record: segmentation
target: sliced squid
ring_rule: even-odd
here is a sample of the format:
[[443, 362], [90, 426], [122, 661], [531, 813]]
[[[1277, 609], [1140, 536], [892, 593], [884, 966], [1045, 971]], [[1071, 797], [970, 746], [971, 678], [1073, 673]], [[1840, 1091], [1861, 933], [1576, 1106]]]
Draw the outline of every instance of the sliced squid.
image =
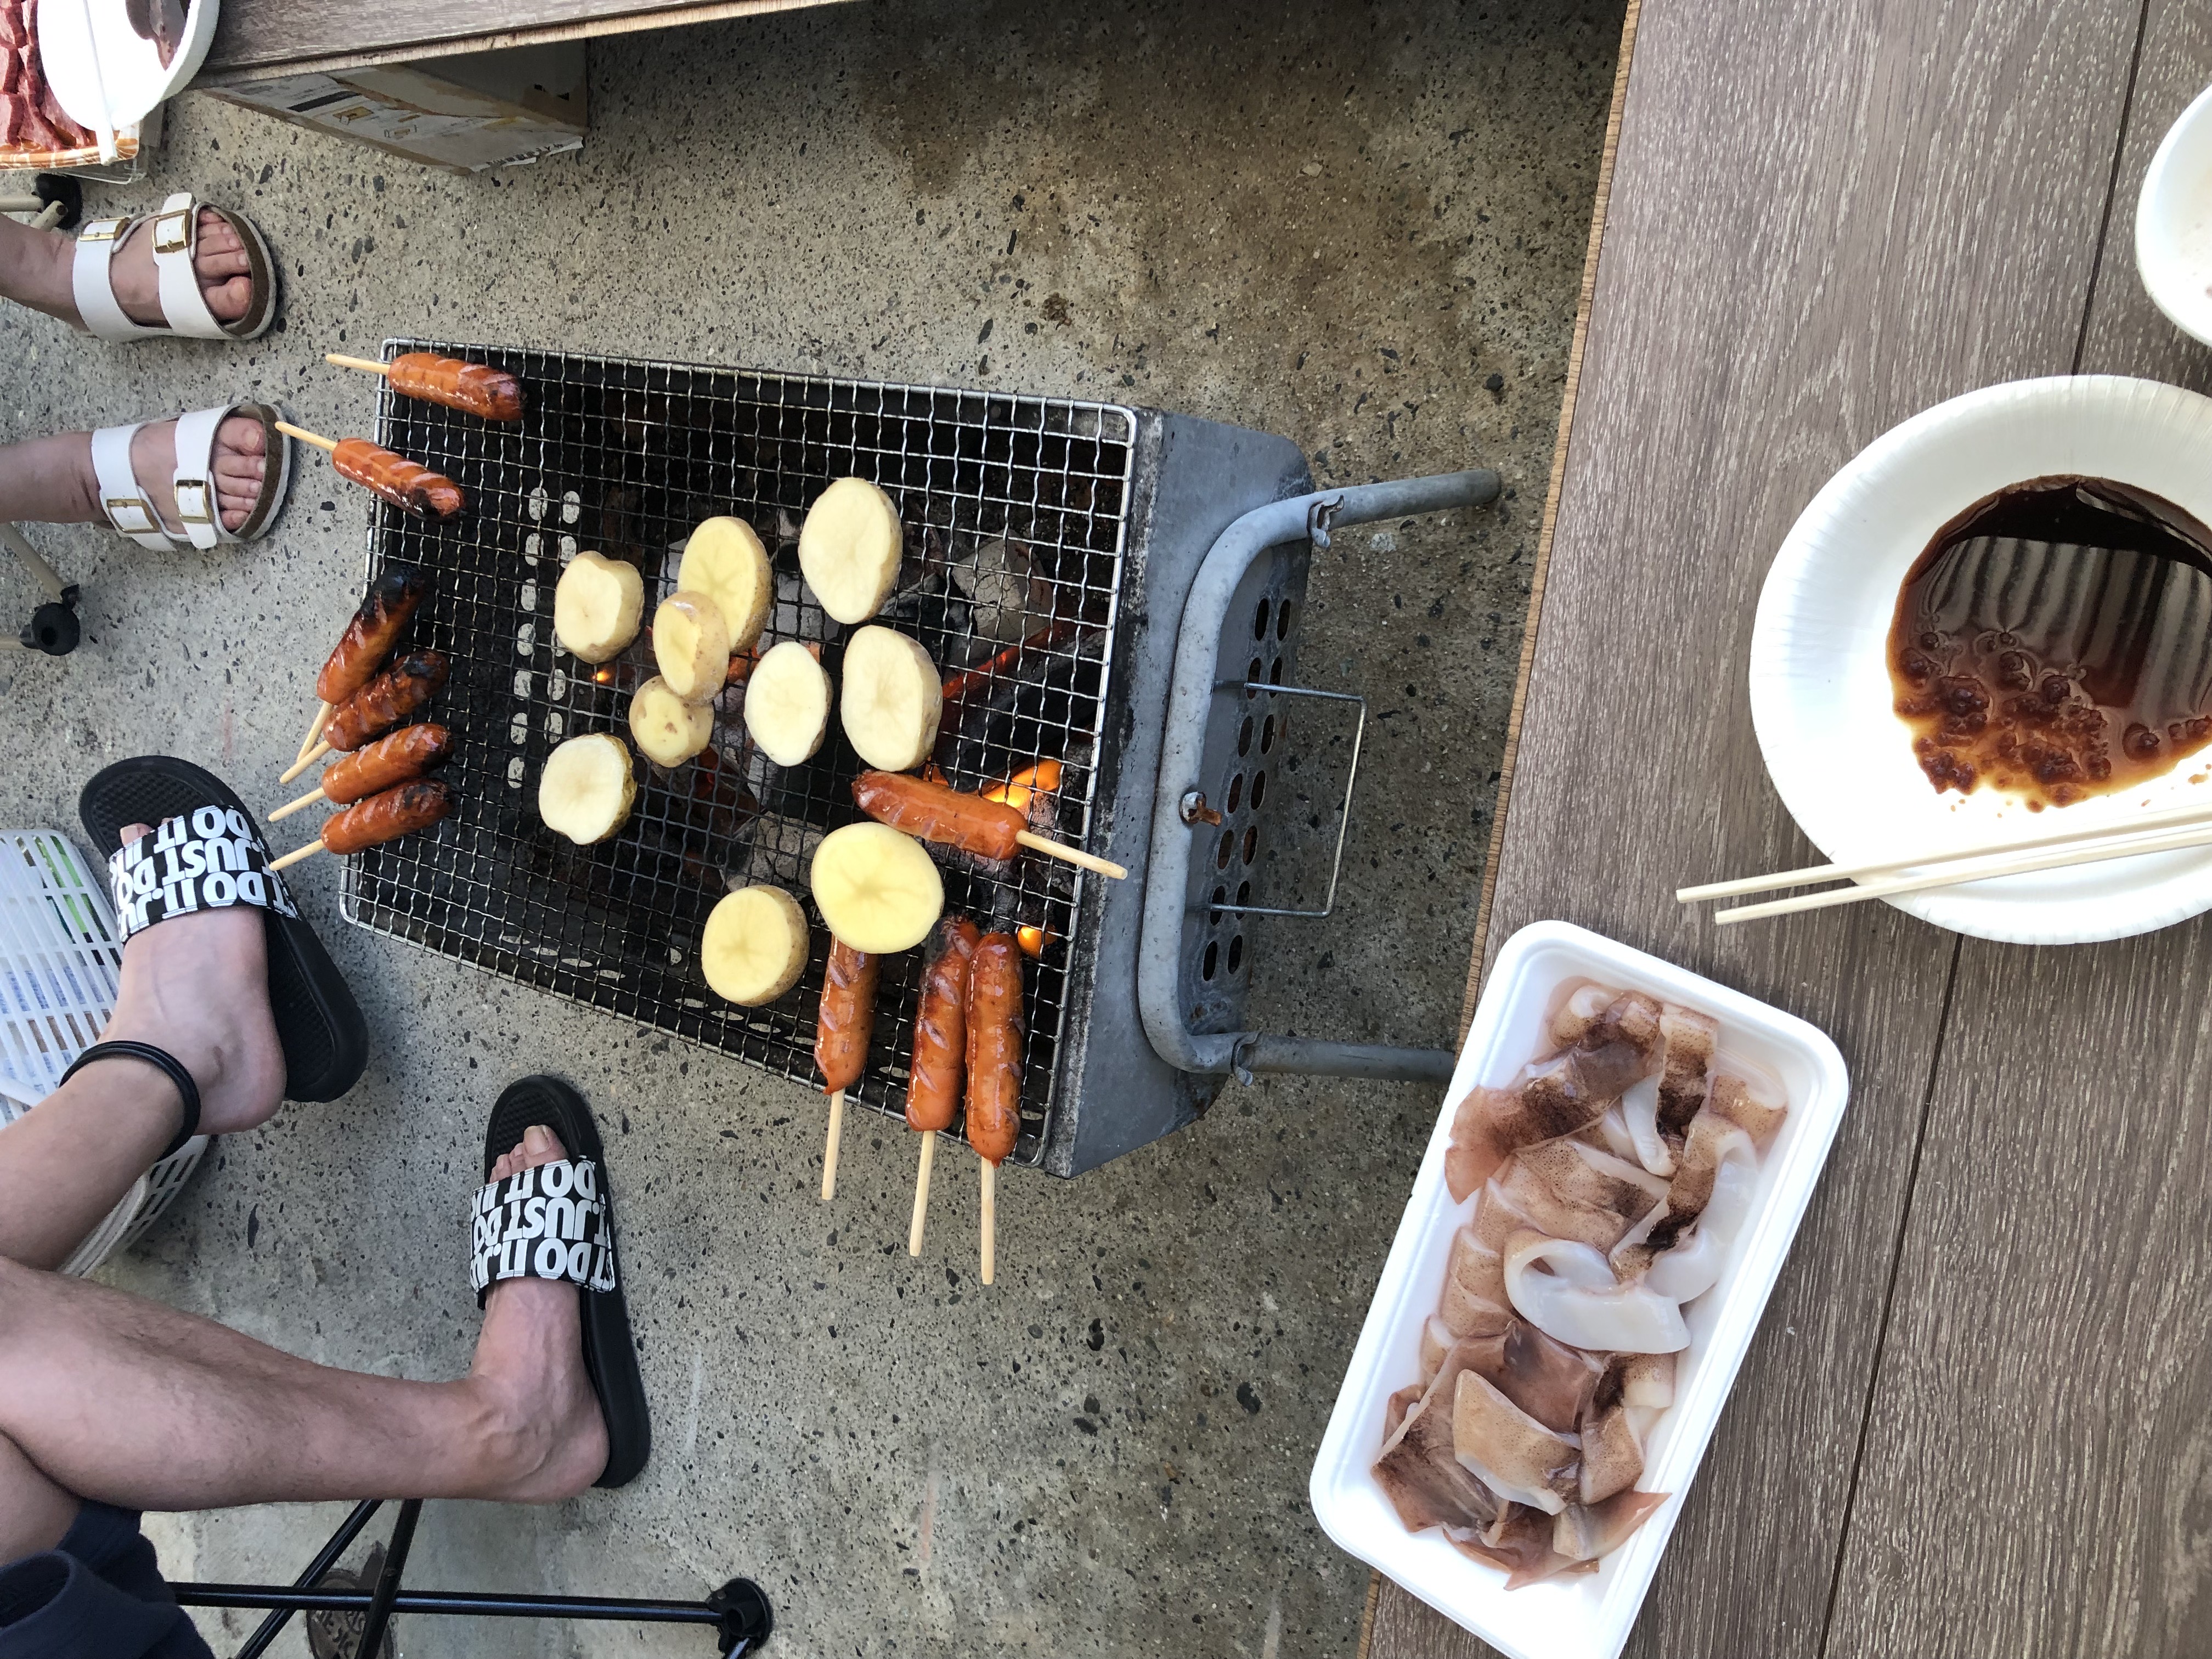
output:
[[[1431, 1316], [1424, 1325], [1419, 1344], [1419, 1358], [1423, 1386], [1431, 1381], [1441, 1368], [1446, 1355], [1458, 1338], [1441, 1317]], [[1395, 1423], [1386, 1428], [1386, 1438], [1395, 1431]]]
[[1446, 1536], [1465, 1554], [1508, 1572], [1507, 1589], [1516, 1589], [1559, 1576], [1595, 1571], [1595, 1561], [1577, 1562], [1553, 1551], [1553, 1517], [1539, 1508], [1510, 1503], [1490, 1526], [1474, 1533], [1446, 1528]]
[[1593, 1407], [1585, 1416], [1578, 1431], [1583, 1455], [1579, 1474], [1579, 1503], [1583, 1505], [1596, 1504], [1635, 1485], [1644, 1468], [1644, 1437], [1633, 1408], [1618, 1403], [1603, 1411]]
[[1660, 1128], [1678, 1136], [1706, 1101], [1711, 1088], [1712, 1063], [1717, 1043], [1718, 1024], [1709, 1016], [1669, 1005], [1660, 1018], [1660, 1027], [1663, 1045], [1663, 1059], [1659, 1074], [1657, 1115]]
[[1583, 1035], [1571, 1050], [1577, 1085], [1586, 1095], [1608, 1099], [1618, 1097], [1629, 1085], [1654, 1071], [1662, 1061], [1662, 1004], [1642, 993], [1626, 992], [1615, 999]]
[[1628, 1150], [1613, 1147], [1616, 1154], [1638, 1163], [1647, 1172], [1660, 1177], [1670, 1176], [1675, 1170], [1674, 1156], [1660, 1131], [1661, 1079], [1656, 1074], [1637, 1081], [1625, 1091], [1616, 1110], [1621, 1121]]
[[1540, 1231], [1609, 1251], [1669, 1193], [1668, 1184], [1633, 1164], [1580, 1141], [1565, 1140], [1526, 1148], [1517, 1153], [1499, 1182], [1504, 1197]]
[[1563, 1434], [1577, 1431], [1607, 1373], [1606, 1359], [1558, 1341], [1527, 1322], [1516, 1319], [1492, 1347], [1478, 1349], [1473, 1366], [1520, 1409], [1547, 1427]]
[[1575, 1437], [1553, 1431], [1521, 1410], [1492, 1383], [1470, 1367], [1455, 1377], [1452, 1413], [1453, 1441], [1458, 1461], [1501, 1498], [1529, 1504], [1549, 1514], [1558, 1514], [1577, 1495], [1579, 1444]]
[[1674, 1352], [1622, 1355], [1619, 1360], [1622, 1402], [1632, 1408], [1665, 1409], [1674, 1403], [1677, 1358]]
[[1555, 1047], [1563, 1050], [1577, 1044], [1620, 994], [1617, 991], [1592, 982], [1582, 985], [1572, 992], [1550, 1019], [1549, 1032]]
[[1417, 1532], [1434, 1525], [1485, 1528], [1497, 1518], [1499, 1502], [1489, 1486], [1457, 1459], [1454, 1425], [1455, 1383], [1466, 1369], [1467, 1356], [1455, 1347], [1420, 1397], [1408, 1405], [1376, 1458], [1372, 1469], [1407, 1529]]
[[1605, 1257], [1589, 1245], [1532, 1233], [1520, 1235], [1510, 1244], [1504, 1258], [1509, 1293], [1514, 1310], [1559, 1341], [1598, 1352], [1673, 1352], [1686, 1346], [1689, 1339], [1677, 1303], [1640, 1283], [1624, 1285], [1616, 1279]]
[[1771, 1104], [1757, 1097], [1746, 1080], [1731, 1074], [1722, 1074], [1713, 1079], [1708, 1105], [1711, 1111], [1746, 1131], [1756, 1146], [1764, 1149], [1776, 1133], [1786, 1116], [1787, 1107]]
[[1626, 1491], [1595, 1506], [1575, 1505], [1560, 1513], [1554, 1521], [1552, 1545], [1554, 1553], [1575, 1561], [1593, 1563], [1622, 1545], [1666, 1499], [1669, 1494]]
[[1589, 1144], [1596, 1145], [1627, 1162], [1641, 1162], [1640, 1150], [1625, 1114], [1627, 1102], [1652, 1081], [1632, 1085], [1626, 1095], [1606, 1111], [1589, 1130], [1584, 1131], [1582, 1138]]
[[1484, 1242], [1470, 1226], [1462, 1226], [1453, 1234], [1448, 1255], [1446, 1272], [1448, 1280], [1458, 1283], [1472, 1296], [1498, 1304], [1504, 1303], [1505, 1294], [1502, 1255], [1498, 1249]]
[[1702, 1295], [1716, 1283], [1737, 1235], [1751, 1211], [1758, 1181], [1757, 1154], [1747, 1134], [1732, 1127], [1729, 1133], [1719, 1138], [1713, 1151], [1717, 1164], [1710, 1194], [1695, 1224], [1673, 1245], [1653, 1258], [1643, 1281], [1650, 1288], [1681, 1304]]

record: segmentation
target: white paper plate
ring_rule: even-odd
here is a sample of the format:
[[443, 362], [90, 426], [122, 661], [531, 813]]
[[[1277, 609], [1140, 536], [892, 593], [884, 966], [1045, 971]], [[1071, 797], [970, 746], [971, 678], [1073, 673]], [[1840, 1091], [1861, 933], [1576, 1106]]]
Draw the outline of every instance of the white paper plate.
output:
[[2206, 89], [2187, 108], [2165, 135], [2147, 171], [2138, 199], [2136, 228], [2136, 255], [2139, 273], [2149, 296], [2171, 321], [2199, 341], [2212, 343], [2212, 88]]
[[[1672, 964], [1561, 921], [1525, 927], [1504, 945], [1488, 979], [1328, 1424], [1309, 1484], [1312, 1507], [1331, 1540], [1514, 1659], [1614, 1659], [1631, 1631], [1826, 1156], [1849, 1097], [1845, 1066], [1832, 1042], [1811, 1024]], [[1639, 990], [1710, 1014], [1720, 1023], [1719, 1062], [1778, 1085], [1790, 1109], [1763, 1163], [1753, 1212], [1715, 1288], [1685, 1310], [1693, 1341], [1679, 1363], [1676, 1402], [1656, 1427], [1639, 1488], [1673, 1495], [1595, 1574], [1505, 1590], [1505, 1573], [1462, 1555], [1437, 1530], [1407, 1533], [1371, 1472], [1389, 1395], [1419, 1379], [1419, 1333], [1439, 1302], [1449, 1235], [1471, 1216], [1475, 1199], [1454, 1205], [1443, 1173], [1454, 1105], [1476, 1084], [1502, 1085], [1540, 1049], [1553, 994], [1565, 982], [1585, 979]], [[1729, 1584], [1703, 1584], [1703, 1594], [1727, 1596]]]
[[[2212, 524], [2212, 399], [2166, 385], [2122, 377], [2083, 375], [2011, 382], [1964, 395], [1925, 410], [1875, 441], [1829, 482], [1798, 518], [1773, 562], [1759, 599], [1751, 647], [1749, 694], [1754, 724], [1770, 778], [1801, 829], [1832, 860], [1850, 863], [2050, 830], [2063, 821], [1988, 788], [1938, 795], [1914, 762], [1909, 730], [1895, 714], [1886, 647], [1898, 592], [1912, 563], [1942, 526], [1978, 499], [2010, 484], [2054, 473], [2099, 476], [2151, 490]], [[2212, 847], [2015, 876], [1897, 897], [1887, 902], [1936, 925], [1984, 939], [2037, 945], [2119, 938], [2169, 925], [2212, 908]], [[2212, 768], [2212, 751], [2200, 751], [2148, 785], [2063, 808], [2064, 827], [2125, 819], [2148, 810], [2212, 799], [2212, 789], [2187, 781]]]
[[189, 83], [204, 60], [213, 39], [217, 18], [217, 0], [190, 0], [183, 36], [168, 66], [161, 66], [155, 43], [131, 27], [123, 0], [41, 0], [37, 15], [41, 63], [58, 103], [71, 118], [98, 133], [105, 103], [106, 118], [118, 128], [138, 121]]

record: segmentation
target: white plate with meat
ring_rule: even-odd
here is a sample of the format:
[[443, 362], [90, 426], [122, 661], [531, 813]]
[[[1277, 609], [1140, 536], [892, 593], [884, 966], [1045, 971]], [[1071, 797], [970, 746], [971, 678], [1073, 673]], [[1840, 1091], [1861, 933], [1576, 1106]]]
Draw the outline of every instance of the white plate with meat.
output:
[[1662, 960], [1561, 921], [1522, 928], [1498, 952], [1323, 1437], [1309, 1488], [1317, 1518], [1334, 1541], [1515, 1659], [1613, 1659], [1627, 1638], [1831, 1146], [1849, 1094], [1844, 1063], [1832, 1041], [1809, 1024]]
[[211, 45], [217, 20], [217, 0], [33, 0], [21, 8], [35, 35], [44, 73], [62, 110], [79, 125], [97, 132], [103, 116], [117, 128], [137, 123], [191, 82]]

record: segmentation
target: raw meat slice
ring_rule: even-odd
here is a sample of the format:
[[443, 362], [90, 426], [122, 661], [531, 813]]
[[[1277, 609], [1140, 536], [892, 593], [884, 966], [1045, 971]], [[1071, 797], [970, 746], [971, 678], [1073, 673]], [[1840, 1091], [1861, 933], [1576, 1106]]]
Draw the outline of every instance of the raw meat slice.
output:
[[1607, 1358], [1559, 1343], [1526, 1321], [1515, 1319], [1494, 1349], [1484, 1348], [1475, 1361], [1475, 1368], [1516, 1407], [1545, 1426], [1563, 1434], [1576, 1431], [1607, 1372]]
[[1609, 1251], [1670, 1194], [1668, 1185], [1636, 1165], [1584, 1143], [1567, 1139], [1523, 1148], [1498, 1181], [1504, 1195], [1540, 1231]]
[[1574, 1561], [1595, 1564], [1601, 1557], [1620, 1547], [1665, 1500], [1669, 1494], [1626, 1491], [1595, 1506], [1573, 1505], [1559, 1515], [1554, 1522], [1552, 1547], [1554, 1553]]
[[1712, 1062], [1717, 1042], [1718, 1024], [1709, 1016], [1669, 1005], [1662, 1012], [1659, 1024], [1664, 1048], [1656, 1101], [1659, 1128], [1679, 1136], [1705, 1103], [1711, 1088]]
[[1605, 1410], [1593, 1409], [1586, 1414], [1579, 1431], [1583, 1459], [1579, 1477], [1579, 1502], [1585, 1506], [1599, 1504], [1632, 1486], [1644, 1472], [1644, 1456], [1643, 1436], [1628, 1406], [1617, 1403]]
[[[1408, 1530], [1418, 1532], [1431, 1526], [1448, 1525], [1479, 1528], [1488, 1526], [1498, 1516], [1498, 1500], [1486, 1486], [1457, 1460], [1453, 1431], [1454, 1391], [1470, 1357], [1462, 1343], [1449, 1352], [1435, 1379], [1404, 1412], [1395, 1431], [1389, 1436], [1371, 1467]], [[1385, 1421], [1397, 1407], [1395, 1395]]]
[[1557, 1433], [1522, 1411], [1476, 1370], [1462, 1370], [1455, 1380], [1452, 1408], [1453, 1443], [1459, 1462], [1481, 1480], [1500, 1498], [1529, 1504], [1557, 1515], [1577, 1493], [1579, 1446], [1574, 1436]]

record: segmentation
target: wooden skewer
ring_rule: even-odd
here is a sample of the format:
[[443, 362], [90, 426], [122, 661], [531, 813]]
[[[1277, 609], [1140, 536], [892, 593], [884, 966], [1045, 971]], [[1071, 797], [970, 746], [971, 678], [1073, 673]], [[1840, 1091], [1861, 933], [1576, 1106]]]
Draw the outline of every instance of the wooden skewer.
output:
[[293, 814], [313, 804], [329, 799], [319, 786], [314, 790], [265, 815], [264, 822], [273, 823]]
[[319, 743], [280, 776], [279, 783], [289, 783], [303, 773], [318, 760], [331, 752], [332, 745], [326, 740]]
[[2212, 824], [2156, 835], [2124, 838], [2019, 857], [1993, 858], [1926, 874], [1881, 880], [1715, 912], [1714, 921], [1724, 925], [2013, 875], [2212, 844]]
[[981, 1243], [980, 1279], [987, 1287], [995, 1281], [995, 1165], [987, 1159], [980, 1159], [981, 1171]]
[[831, 1093], [830, 1099], [830, 1112], [821, 1194], [821, 1201], [829, 1202], [835, 1197], [846, 1091], [840, 1090]]
[[280, 871], [301, 862], [317, 853], [327, 850], [324, 840], [319, 839], [271, 862], [268, 866], [270, 871]]
[[1128, 872], [1123, 866], [1025, 830], [1017, 832], [1018, 844], [1115, 879], [1126, 878]]
[[922, 1130], [919, 1168], [909, 1231], [908, 1250], [910, 1256], [918, 1256], [921, 1252], [937, 1132]]
[[338, 442], [279, 420], [275, 424], [279, 431], [295, 439], [313, 445], [328, 452], [335, 452]]
[[318, 710], [298, 748], [295, 759], [304, 758], [309, 750], [316, 742], [325, 724], [334, 711], [334, 706], [327, 702], [319, 702]]
[[1676, 897], [1682, 902], [1701, 902], [1790, 887], [1887, 874], [1897, 871], [2051, 846], [2125, 835], [2169, 825], [2212, 822], [2212, 801], [2160, 811], [2118, 822], [2108, 822], [1964, 847], [1954, 850], [1926, 853], [1850, 865], [1830, 864], [1678, 889]]
[[339, 354], [331, 353], [324, 355], [325, 362], [334, 366], [348, 368], [388, 376], [391, 371], [390, 363]]

